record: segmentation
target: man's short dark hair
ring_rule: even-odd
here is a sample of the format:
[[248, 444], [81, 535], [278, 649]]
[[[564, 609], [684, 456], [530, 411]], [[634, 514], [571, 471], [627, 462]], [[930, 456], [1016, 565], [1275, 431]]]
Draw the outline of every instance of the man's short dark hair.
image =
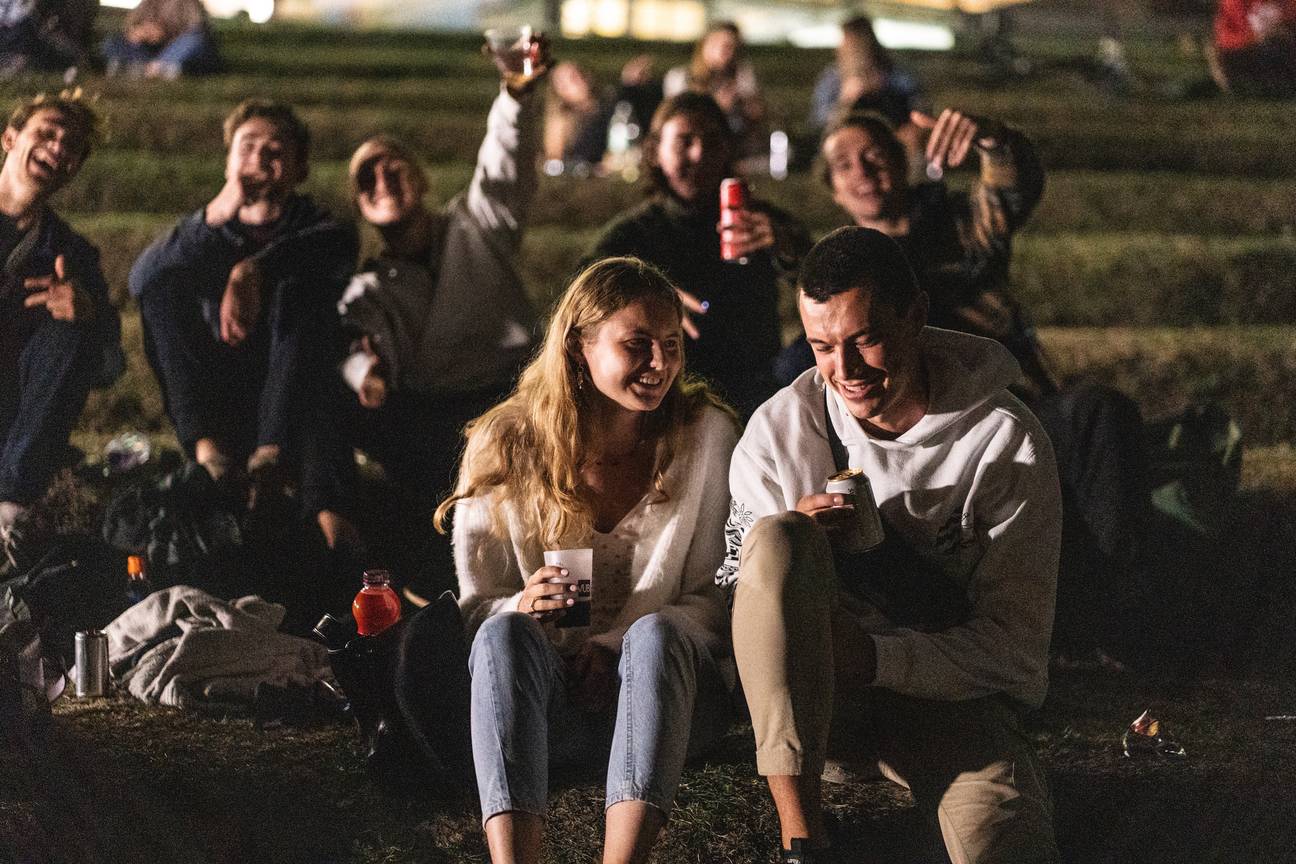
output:
[[65, 90], [53, 97], [41, 93], [18, 104], [8, 119], [7, 126], [19, 133], [37, 112], [51, 109], [60, 115], [62, 124], [70, 135], [79, 143], [79, 159], [84, 160], [100, 138], [99, 117], [83, 95], [79, 87], [73, 90]]
[[732, 161], [737, 148], [737, 140], [723, 110], [709, 94], [692, 91], [684, 91], [664, 100], [654, 112], [643, 148], [647, 165], [646, 180], [649, 192], [666, 196], [670, 191], [670, 186], [657, 162], [657, 152], [664, 126], [676, 116], [686, 115], [716, 128], [721, 136], [722, 143], [728, 148], [729, 162], [726, 166], [725, 176], [733, 175]]
[[823, 146], [832, 135], [846, 128], [856, 128], [862, 130], [884, 151], [889, 162], [899, 170], [897, 179], [903, 179], [907, 156], [904, 146], [897, 136], [893, 124], [880, 114], [872, 111], [852, 111], [848, 109], [831, 116], [821, 136], [820, 152], [817, 158], [817, 176], [827, 189], [832, 189], [831, 167], [822, 154]]
[[886, 234], [870, 228], [847, 226], [833, 231], [818, 242], [805, 257], [801, 265], [798, 283], [799, 290], [812, 301], [824, 303], [832, 296], [858, 288], [866, 288], [874, 296], [891, 305], [897, 315], [906, 315], [921, 292], [915, 274], [898, 243]]
[[309, 158], [310, 137], [308, 128], [289, 105], [264, 99], [247, 99], [238, 105], [224, 120], [224, 145], [228, 149], [232, 143], [235, 133], [244, 123], [256, 118], [263, 119], [272, 125], [291, 148], [299, 165], [305, 167]]

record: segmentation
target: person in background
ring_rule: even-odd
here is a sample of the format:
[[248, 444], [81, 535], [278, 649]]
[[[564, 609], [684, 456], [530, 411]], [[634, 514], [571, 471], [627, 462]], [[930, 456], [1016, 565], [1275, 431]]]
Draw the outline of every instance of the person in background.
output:
[[329, 497], [330, 459], [345, 457], [325, 447], [329, 423], [319, 416], [328, 382], [333, 379], [344, 348], [336, 306], [355, 264], [359, 245], [355, 229], [296, 191], [308, 173], [309, 131], [293, 110], [284, 104], [250, 98], [236, 107], [224, 121], [225, 183], [215, 198], [149, 245], [132, 266], [128, 286], [140, 304], [147, 357], [162, 388], [165, 406], [183, 450], [218, 481], [239, 489], [244, 470], [252, 482], [250, 501], [282, 490], [296, 474], [304, 513], [313, 515], [329, 548], [359, 541], [354, 528]]
[[88, 66], [95, 19], [99, 4], [93, 0], [0, 0], [0, 77], [11, 77], [28, 72], [63, 72], [69, 84], [79, 69]]
[[[1020, 374], [1009, 352], [992, 340], [926, 326], [928, 301], [897, 242], [874, 229], [851, 226], [830, 233], [804, 257], [797, 304], [816, 364], [763, 405], [745, 429], [730, 466], [731, 510], [726, 527], [728, 554], [716, 580], [732, 589], [733, 647], [755, 734], [757, 771], [766, 778], [778, 814], [784, 861], [799, 864], [843, 860], [823, 819], [820, 778], [827, 757], [875, 761], [885, 776], [908, 787], [929, 823], [938, 826], [953, 864], [1058, 862], [1047, 777], [1023, 725], [1023, 715], [1045, 700], [1062, 518], [1057, 470], [1048, 437], [1034, 415], [1006, 389]], [[872, 494], [825, 492], [826, 479], [851, 468], [864, 474]], [[863, 513], [876, 513], [881, 531], [864, 533]]]
[[34, 537], [28, 532], [31, 506], [44, 495], [53, 474], [63, 464], [69, 436], [92, 386], [110, 384], [123, 370], [119, 315], [110, 302], [97, 250], [52, 211], [48, 199], [78, 174], [98, 137], [98, 117], [76, 90], [51, 98], [41, 96], [21, 102], [11, 115], [0, 139], [6, 157], [0, 168], [0, 261], [5, 262], [0, 279], [0, 553], [0, 568], [18, 569], [34, 560]]
[[842, 36], [836, 50], [836, 62], [821, 73], [814, 87], [807, 125], [817, 133], [822, 133], [834, 116], [844, 113], [872, 111], [881, 115], [890, 122], [909, 153], [915, 156], [921, 152], [922, 133], [910, 118], [911, 112], [919, 108], [920, 86], [913, 76], [897, 68], [891, 55], [878, 41], [870, 20], [864, 16], [854, 16], [841, 23]]
[[710, 95], [721, 108], [734, 135], [737, 147], [736, 158], [741, 159], [766, 153], [766, 106], [753, 66], [744, 58], [744, 44], [739, 28], [732, 21], [717, 21], [710, 25], [696, 44], [689, 65], [670, 68], [663, 80], [663, 96], [667, 98], [689, 91]]
[[1227, 93], [1285, 98], [1296, 96], [1296, 3], [1291, 0], [1220, 0], [1214, 23], [1214, 51], [1208, 55], [1212, 75], [1220, 89]]
[[600, 95], [589, 72], [574, 62], [566, 61], [555, 65], [550, 76], [550, 89], [545, 102], [543, 142], [543, 156], [546, 166], [557, 163], [574, 170], [581, 166], [588, 171], [602, 162], [607, 142], [607, 107]]
[[[619, 85], [615, 90], [599, 88], [589, 71], [572, 62], [557, 63], [550, 76], [550, 88], [546, 98], [543, 143], [543, 156], [547, 174], [567, 172], [582, 176], [600, 172], [609, 141], [610, 124], [617, 112], [623, 112], [622, 121], [640, 130], [646, 129], [656, 107], [661, 101], [661, 86], [652, 75], [652, 57], [638, 54], [623, 66]], [[627, 138], [627, 146], [638, 146], [638, 142]]]
[[[585, 260], [621, 255], [637, 256], [662, 269], [680, 289], [687, 316], [685, 323], [691, 369], [709, 380], [746, 418], [774, 389], [772, 363], [781, 346], [778, 300], [780, 284], [793, 277], [800, 257], [811, 244], [805, 228], [789, 214], [754, 198], [729, 227], [719, 226], [719, 191], [722, 180], [734, 173], [735, 141], [722, 110], [709, 95], [687, 92], [666, 99], [655, 113], [645, 144], [649, 200], [607, 225]], [[735, 261], [721, 259], [721, 236], [733, 246]]]
[[206, 74], [222, 71], [223, 65], [211, 28], [207, 12], [201, 0], [142, 0], [127, 15], [122, 33], [107, 37], [102, 46], [107, 75], [122, 74], [134, 77], [173, 79], [182, 76]]
[[[728, 465], [737, 435], [736, 420], [703, 383], [685, 377], [680, 301], [675, 287], [658, 270], [634, 258], [612, 258], [595, 263], [578, 275], [554, 309], [544, 342], [510, 398], [470, 424], [456, 492], [437, 510], [438, 527], [454, 510], [454, 544], [461, 608], [470, 636], [472, 749], [486, 837], [492, 862], [527, 864], [541, 860], [550, 774], [562, 770], [606, 765], [606, 831], [602, 860], [611, 864], [645, 861], [670, 812], [686, 757], [716, 740], [728, 726], [732, 677], [724, 601], [712, 578], [723, 557]], [[566, 567], [545, 564], [545, 550], [593, 549], [589, 626], [562, 626], [576, 603], [574, 576]]]
[[[469, 187], [440, 210], [427, 207], [428, 179], [416, 156], [404, 145], [384, 135], [368, 139], [355, 151], [350, 163], [351, 194], [362, 220], [378, 229], [383, 250], [353, 277], [338, 307], [354, 344], [344, 367], [352, 442], [385, 468], [397, 490], [402, 535], [423, 536], [435, 506], [451, 489], [464, 424], [504, 398], [533, 347], [538, 322], [517, 269], [517, 257], [536, 184], [538, 87], [549, 70], [548, 43], [540, 37], [538, 54], [529, 77], [498, 60], [501, 79]], [[430, 562], [398, 560], [392, 564], [406, 581]], [[350, 471], [338, 479], [348, 498], [354, 495]], [[434, 558], [450, 578], [448, 548]]]

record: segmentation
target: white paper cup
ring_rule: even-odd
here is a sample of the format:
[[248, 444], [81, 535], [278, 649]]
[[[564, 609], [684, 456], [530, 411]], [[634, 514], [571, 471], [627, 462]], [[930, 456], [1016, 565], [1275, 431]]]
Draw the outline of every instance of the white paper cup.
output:
[[589, 616], [592, 591], [593, 548], [580, 548], [563, 550], [549, 550], [544, 553], [544, 561], [546, 565], [564, 568], [568, 571], [567, 581], [577, 585], [576, 602], [572, 607], [568, 607], [565, 613], [556, 624], [560, 627], [589, 626]]

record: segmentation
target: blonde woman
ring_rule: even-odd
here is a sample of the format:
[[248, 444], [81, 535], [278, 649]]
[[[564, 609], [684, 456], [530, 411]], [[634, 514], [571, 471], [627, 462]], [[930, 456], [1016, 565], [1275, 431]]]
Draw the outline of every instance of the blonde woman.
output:
[[[472, 743], [485, 831], [493, 862], [540, 860], [550, 770], [588, 765], [592, 754], [607, 755], [605, 862], [643, 861], [669, 813], [685, 757], [716, 738], [727, 725], [730, 681], [726, 606], [712, 579], [723, 557], [729, 461], [738, 433], [734, 418], [701, 383], [683, 377], [682, 311], [675, 287], [660, 271], [632, 257], [599, 260], [578, 276], [557, 305], [543, 345], [508, 399], [469, 425], [457, 492], [437, 510], [439, 528], [454, 509], [454, 543], [462, 609], [471, 640]], [[569, 570], [544, 564], [544, 551], [593, 547], [593, 588], [589, 627], [559, 627], [574, 603], [576, 588]]]

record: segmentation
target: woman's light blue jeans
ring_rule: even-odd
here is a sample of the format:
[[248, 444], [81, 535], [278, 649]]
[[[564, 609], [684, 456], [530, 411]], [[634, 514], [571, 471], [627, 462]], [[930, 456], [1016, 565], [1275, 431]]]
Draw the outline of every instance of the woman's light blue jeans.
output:
[[591, 768], [599, 757], [607, 755], [606, 807], [625, 800], [641, 800], [669, 815], [685, 760], [722, 736], [730, 720], [730, 696], [720, 665], [694, 625], [668, 610], [641, 617], [625, 632], [618, 669], [621, 685], [614, 716], [586, 713], [570, 699], [566, 665], [538, 623], [521, 612], [500, 613], [483, 622], [470, 650], [472, 744], [483, 822], [502, 812], [521, 811], [545, 817], [551, 769]]

